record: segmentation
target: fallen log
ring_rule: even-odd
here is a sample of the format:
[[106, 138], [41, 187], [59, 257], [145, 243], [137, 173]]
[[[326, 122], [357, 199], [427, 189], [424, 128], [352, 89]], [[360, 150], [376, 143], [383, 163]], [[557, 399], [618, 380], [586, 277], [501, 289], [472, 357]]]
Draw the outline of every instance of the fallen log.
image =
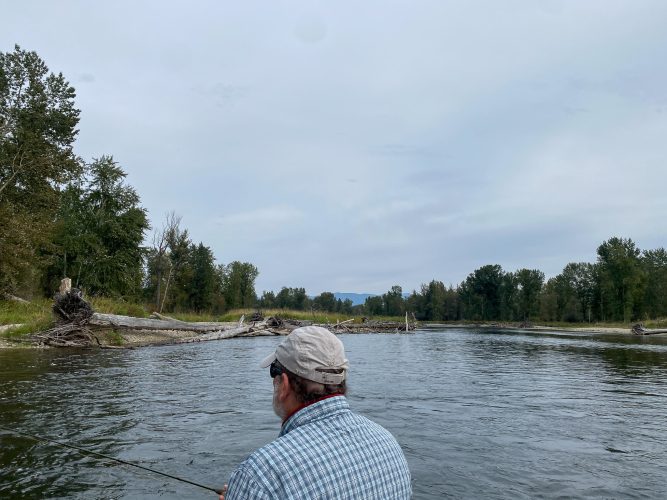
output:
[[185, 322], [173, 319], [160, 319], [140, 318], [118, 315], [98, 313], [93, 313], [88, 322], [90, 325], [132, 329], [151, 330], [173, 330], [197, 332], [209, 332], [226, 329], [229, 329], [231, 323], [219, 322]]
[[[360, 324], [356, 323], [348, 323], [349, 319], [344, 326], [342, 327], [351, 332], [358, 333], [383, 332], [409, 332], [416, 329], [416, 322], [406, 322], [408, 323], [389, 321], [376, 321], [367, 319]], [[335, 330], [337, 325], [322, 324], [316, 326], [321, 326]], [[344, 323], [338, 323], [338, 325], [342, 325]]]
[[226, 339], [235, 337], [244, 334], [250, 333], [256, 330], [266, 330], [266, 323], [265, 321], [258, 324], [239, 327], [221, 331], [216, 331], [185, 339], [179, 340], [175, 343], [190, 343]]
[[9, 324], [5, 325], [0, 325], [0, 334], [8, 331], [15, 328], [21, 327], [24, 325], [22, 324]]
[[3, 296], [5, 300], [19, 303], [24, 304], [30, 304], [30, 301], [24, 299], [14, 295], [7, 293], [6, 292]]
[[173, 321], [175, 322], [186, 323], [181, 320], [176, 319], [165, 315], [163, 315], [157, 312], [152, 312], [149, 318], [167, 321]]
[[640, 323], [633, 325], [631, 330], [633, 334], [638, 335], [651, 335], [656, 334], [667, 333], [667, 329], [647, 329]]

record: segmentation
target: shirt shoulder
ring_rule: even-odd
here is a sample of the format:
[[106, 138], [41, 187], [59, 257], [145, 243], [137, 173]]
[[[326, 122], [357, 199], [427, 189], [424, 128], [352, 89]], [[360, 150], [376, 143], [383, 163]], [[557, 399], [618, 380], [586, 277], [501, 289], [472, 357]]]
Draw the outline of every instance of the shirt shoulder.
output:
[[[234, 492], [234, 496], [227, 496], [228, 500], [251, 498], [297, 498], [302, 499], [319, 498], [409, 498], [411, 493], [410, 476], [408, 466], [400, 446], [390, 432], [375, 422], [348, 410], [323, 418], [317, 418], [302, 422], [280, 437], [251, 454], [232, 475], [228, 492]], [[248, 484], [242, 487], [241, 482]]]
[[225, 500], [247, 500], [251, 499], [264, 500], [271, 500], [270, 492], [262, 485], [262, 478], [254, 474], [252, 470], [244, 466], [244, 461], [233, 473], [228, 482], [228, 487], [225, 496]]

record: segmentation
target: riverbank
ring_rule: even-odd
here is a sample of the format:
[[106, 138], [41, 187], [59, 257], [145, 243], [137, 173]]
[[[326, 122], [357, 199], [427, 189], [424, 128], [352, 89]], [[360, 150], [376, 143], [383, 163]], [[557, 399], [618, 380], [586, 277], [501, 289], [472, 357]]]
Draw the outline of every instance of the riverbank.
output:
[[[97, 343], [92, 348], [119, 349], [132, 349], [142, 347], [167, 345], [189, 340], [196, 341], [200, 336], [188, 331], [170, 330], [134, 330], [101, 329], [93, 331]], [[417, 325], [417, 330], [462, 329], [516, 330], [530, 332], [563, 332], [584, 334], [633, 335], [630, 328], [592, 325], [580, 326], [554, 326], [538, 325], [522, 326], [509, 324], [489, 323], [441, 323], [425, 322]], [[340, 333], [397, 333], [393, 331], [375, 331], [367, 325], [359, 324], [349, 325], [343, 330], [335, 324], [323, 325]], [[0, 349], [13, 348], [29, 348], [44, 347], [16, 338], [6, 337], [0, 334]], [[234, 322], [228, 322], [225, 327], [231, 329], [238, 325]], [[665, 333], [655, 335], [661, 337], [667, 337]]]
[[553, 331], [579, 333], [622, 334], [634, 335], [629, 327], [617, 327], [593, 325], [579, 326], [555, 326], [539, 325], [521, 326], [516, 324], [498, 323], [442, 323], [426, 322], [421, 325], [421, 329], [462, 328], [503, 329], [530, 331], [540, 332], [549, 331]]

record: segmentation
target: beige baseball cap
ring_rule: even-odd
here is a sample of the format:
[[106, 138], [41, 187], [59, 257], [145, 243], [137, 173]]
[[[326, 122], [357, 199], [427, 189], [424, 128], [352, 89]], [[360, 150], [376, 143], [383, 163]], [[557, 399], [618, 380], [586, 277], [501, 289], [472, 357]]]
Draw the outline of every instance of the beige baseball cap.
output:
[[[345, 380], [349, 365], [346, 358], [343, 344], [335, 335], [325, 328], [314, 326], [299, 327], [292, 331], [273, 353], [266, 357], [259, 365], [263, 368], [268, 367], [274, 360], [278, 360], [283, 366], [293, 373], [305, 379], [324, 384], [338, 385]], [[330, 373], [325, 370], [336, 370], [342, 369], [342, 373]]]

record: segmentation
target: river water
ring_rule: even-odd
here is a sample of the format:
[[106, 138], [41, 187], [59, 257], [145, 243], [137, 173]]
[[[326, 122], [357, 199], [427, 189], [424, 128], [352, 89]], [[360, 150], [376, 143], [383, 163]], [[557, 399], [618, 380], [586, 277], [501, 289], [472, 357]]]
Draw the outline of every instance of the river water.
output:
[[[412, 474], [414, 498], [667, 498], [667, 338], [491, 330], [449, 329], [404, 335], [341, 335], [351, 363], [349, 400], [352, 408], [383, 425], [395, 435], [405, 451]], [[172, 346], [81, 352], [57, 350], [0, 350], [0, 425], [62, 441], [218, 488], [248, 453], [275, 438], [280, 426], [271, 409], [271, 379], [257, 364], [281, 339], [272, 336]], [[75, 451], [0, 431], [0, 498], [216, 498], [214, 493], [106, 460], [83, 456]]]

